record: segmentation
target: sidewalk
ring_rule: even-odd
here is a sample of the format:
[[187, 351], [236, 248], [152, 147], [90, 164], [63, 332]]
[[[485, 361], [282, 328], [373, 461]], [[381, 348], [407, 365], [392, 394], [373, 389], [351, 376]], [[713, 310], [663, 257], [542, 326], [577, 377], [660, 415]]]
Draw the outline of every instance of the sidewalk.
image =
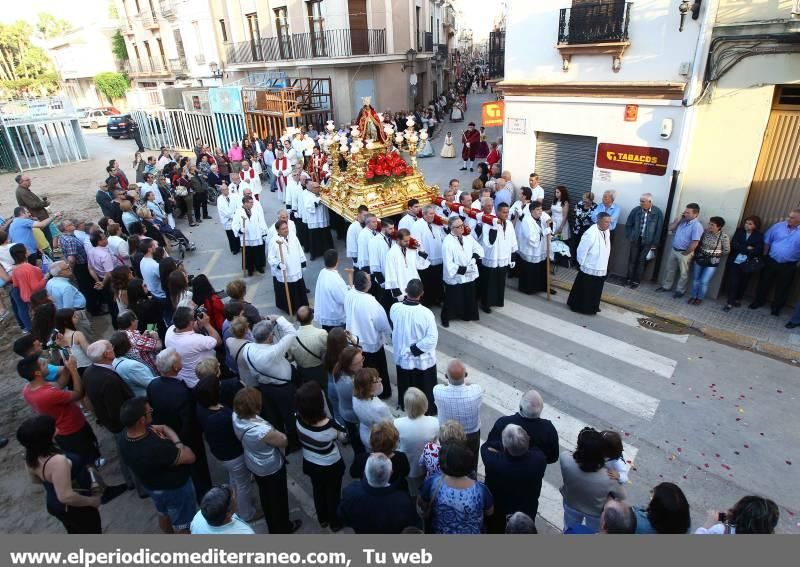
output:
[[[792, 309], [785, 307], [779, 317], [771, 316], [768, 306], [753, 311], [747, 307], [747, 302], [729, 312], [723, 312], [724, 301], [708, 299], [699, 306], [688, 305], [686, 297], [674, 299], [671, 293], [655, 293], [656, 284], [643, 283], [636, 291], [613, 282], [615, 278], [611, 276], [604, 286], [602, 301], [652, 317], [658, 317], [673, 323], [695, 329], [709, 338], [767, 354], [794, 364], [800, 363], [800, 329], [788, 330], [784, 326], [791, 316]], [[576, 269], [559, 267], [552, 281], [554, 287], [566, 290], [570, 290], [577, 273]]]

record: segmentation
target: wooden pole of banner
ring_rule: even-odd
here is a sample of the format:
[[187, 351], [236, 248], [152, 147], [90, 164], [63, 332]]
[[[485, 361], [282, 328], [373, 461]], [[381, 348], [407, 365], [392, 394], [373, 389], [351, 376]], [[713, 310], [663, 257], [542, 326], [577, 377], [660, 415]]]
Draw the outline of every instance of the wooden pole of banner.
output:
[[551, 250], [551, 236], [549, 233], [547, 236], [546, 265], [546, 287], [547, 285], [546, 293], [547, 301], [551, 301], [551, 262], [550, 258]]
[[283, 246], [283, 242], [277, 242], [282, 266], [284, 266], [281, 270], [284, 282], [284, 289], [287, 301], [288, 310], [290, 316], [293, 316], [294, 314], [289, 287], [286, 267], [285, 269], [285, 259], [282, 246]]
[[353, 285], [353, 279], [354, 269], [352, 268], [345, 268], [345, 272], [347, 272], [348, 276], [348, 283], [351, 288]]

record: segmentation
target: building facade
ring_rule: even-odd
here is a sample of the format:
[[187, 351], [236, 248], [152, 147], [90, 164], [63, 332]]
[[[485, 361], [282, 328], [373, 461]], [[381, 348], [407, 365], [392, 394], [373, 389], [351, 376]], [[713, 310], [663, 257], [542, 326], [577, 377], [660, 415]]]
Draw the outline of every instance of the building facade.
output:
[[112, 52], [112, 39], [118, 28], [119, 23], [115, 20], [103, 20], [83, 23], [78, 27], [72, 28], [68, 33], [46, 41], [44, 46], [53, 61], [59, 77], [63, 94], [68, 97], [76, 108], [104, 106], [110, 103], [96, 88], [94, 78], [98, 73], [118, 71], [119, 65]]
[[125, 40], [129, 57], [126, 69], [134, 88], [152, 88], [168, 86], [198, 86], [216, 83], [211, 64], [218, 64], [221, 60], [215, 39], [216, 34], [208, 0], [114, 0], [121, 23], [121, 31]]
[[[504, 168], [512, 170], [516, 182], [525, 184], [529, 173], [537, 171], [550, 199], [555, 185], [566, 185], [575, 204], [585, 191], [593, 191], [598, 202], [604, 190], [615, 190], [623, 222], [643, 192], [653, 193], [655, 203], [672, 220], [690, 201], [701, 204], [701, 219], [722, 215], [727, 221], [725, 230], [732, 233], [745, 214], [760, 214], [768, 224], [784, 217], [787, 210], [800, 204], [800, 155], [784, 149], [798, 146], [800, 120], [788, 106], [797, 103], [800, 56], [797, 20], [792, 17], [792, 0], [744, 4], [735, 0], [707, 0], [697, 3], [662, 0], [619, 1], [615, 0], [511, 0], [507, 25], [505, 76], [499, 86], [506, 100]], [[611, 271], [624, 274], [628, 246], [621, 234], [616, 238]], [[718, 270], [711, 292], [719, 290], [724, 270]], [[780, 143], [771, 142], [770, 127], [782, 137]], [[665, 234], [663, 248], [669, 250], [669, 237]]]
[[442, 0], [211, 0], [217, 46], [224, 55], [224, 81], [229, 82], [266, 72], [282, 73], [291, 78], [330, 78], [336, 122], [346, 122], [355, 117], [363, 97], [369, 96], [376, 109], [398, 111], [427, 103], [447, 87], [450, 47], [455, 41], [455, 10]]

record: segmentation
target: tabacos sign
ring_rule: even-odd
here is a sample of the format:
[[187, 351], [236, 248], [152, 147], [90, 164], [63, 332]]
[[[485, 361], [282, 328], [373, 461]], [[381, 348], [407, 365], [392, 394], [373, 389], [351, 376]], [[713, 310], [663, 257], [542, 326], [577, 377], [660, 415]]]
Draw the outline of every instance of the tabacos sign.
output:
[[666, 175], [669, 156], [669, 149], [600, 143], [597, 150], [596, 165], [601, 168], [660, 176]]

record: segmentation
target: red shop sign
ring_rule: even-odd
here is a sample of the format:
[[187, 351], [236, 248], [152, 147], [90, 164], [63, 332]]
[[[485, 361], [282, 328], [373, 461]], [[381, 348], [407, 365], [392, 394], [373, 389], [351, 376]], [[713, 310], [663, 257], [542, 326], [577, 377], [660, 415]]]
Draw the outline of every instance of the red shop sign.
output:
[[597, 150], [596, 165], [601, 168], [661, 176], [666, 175], [669, 156], [669, 149], [600, 143]]

